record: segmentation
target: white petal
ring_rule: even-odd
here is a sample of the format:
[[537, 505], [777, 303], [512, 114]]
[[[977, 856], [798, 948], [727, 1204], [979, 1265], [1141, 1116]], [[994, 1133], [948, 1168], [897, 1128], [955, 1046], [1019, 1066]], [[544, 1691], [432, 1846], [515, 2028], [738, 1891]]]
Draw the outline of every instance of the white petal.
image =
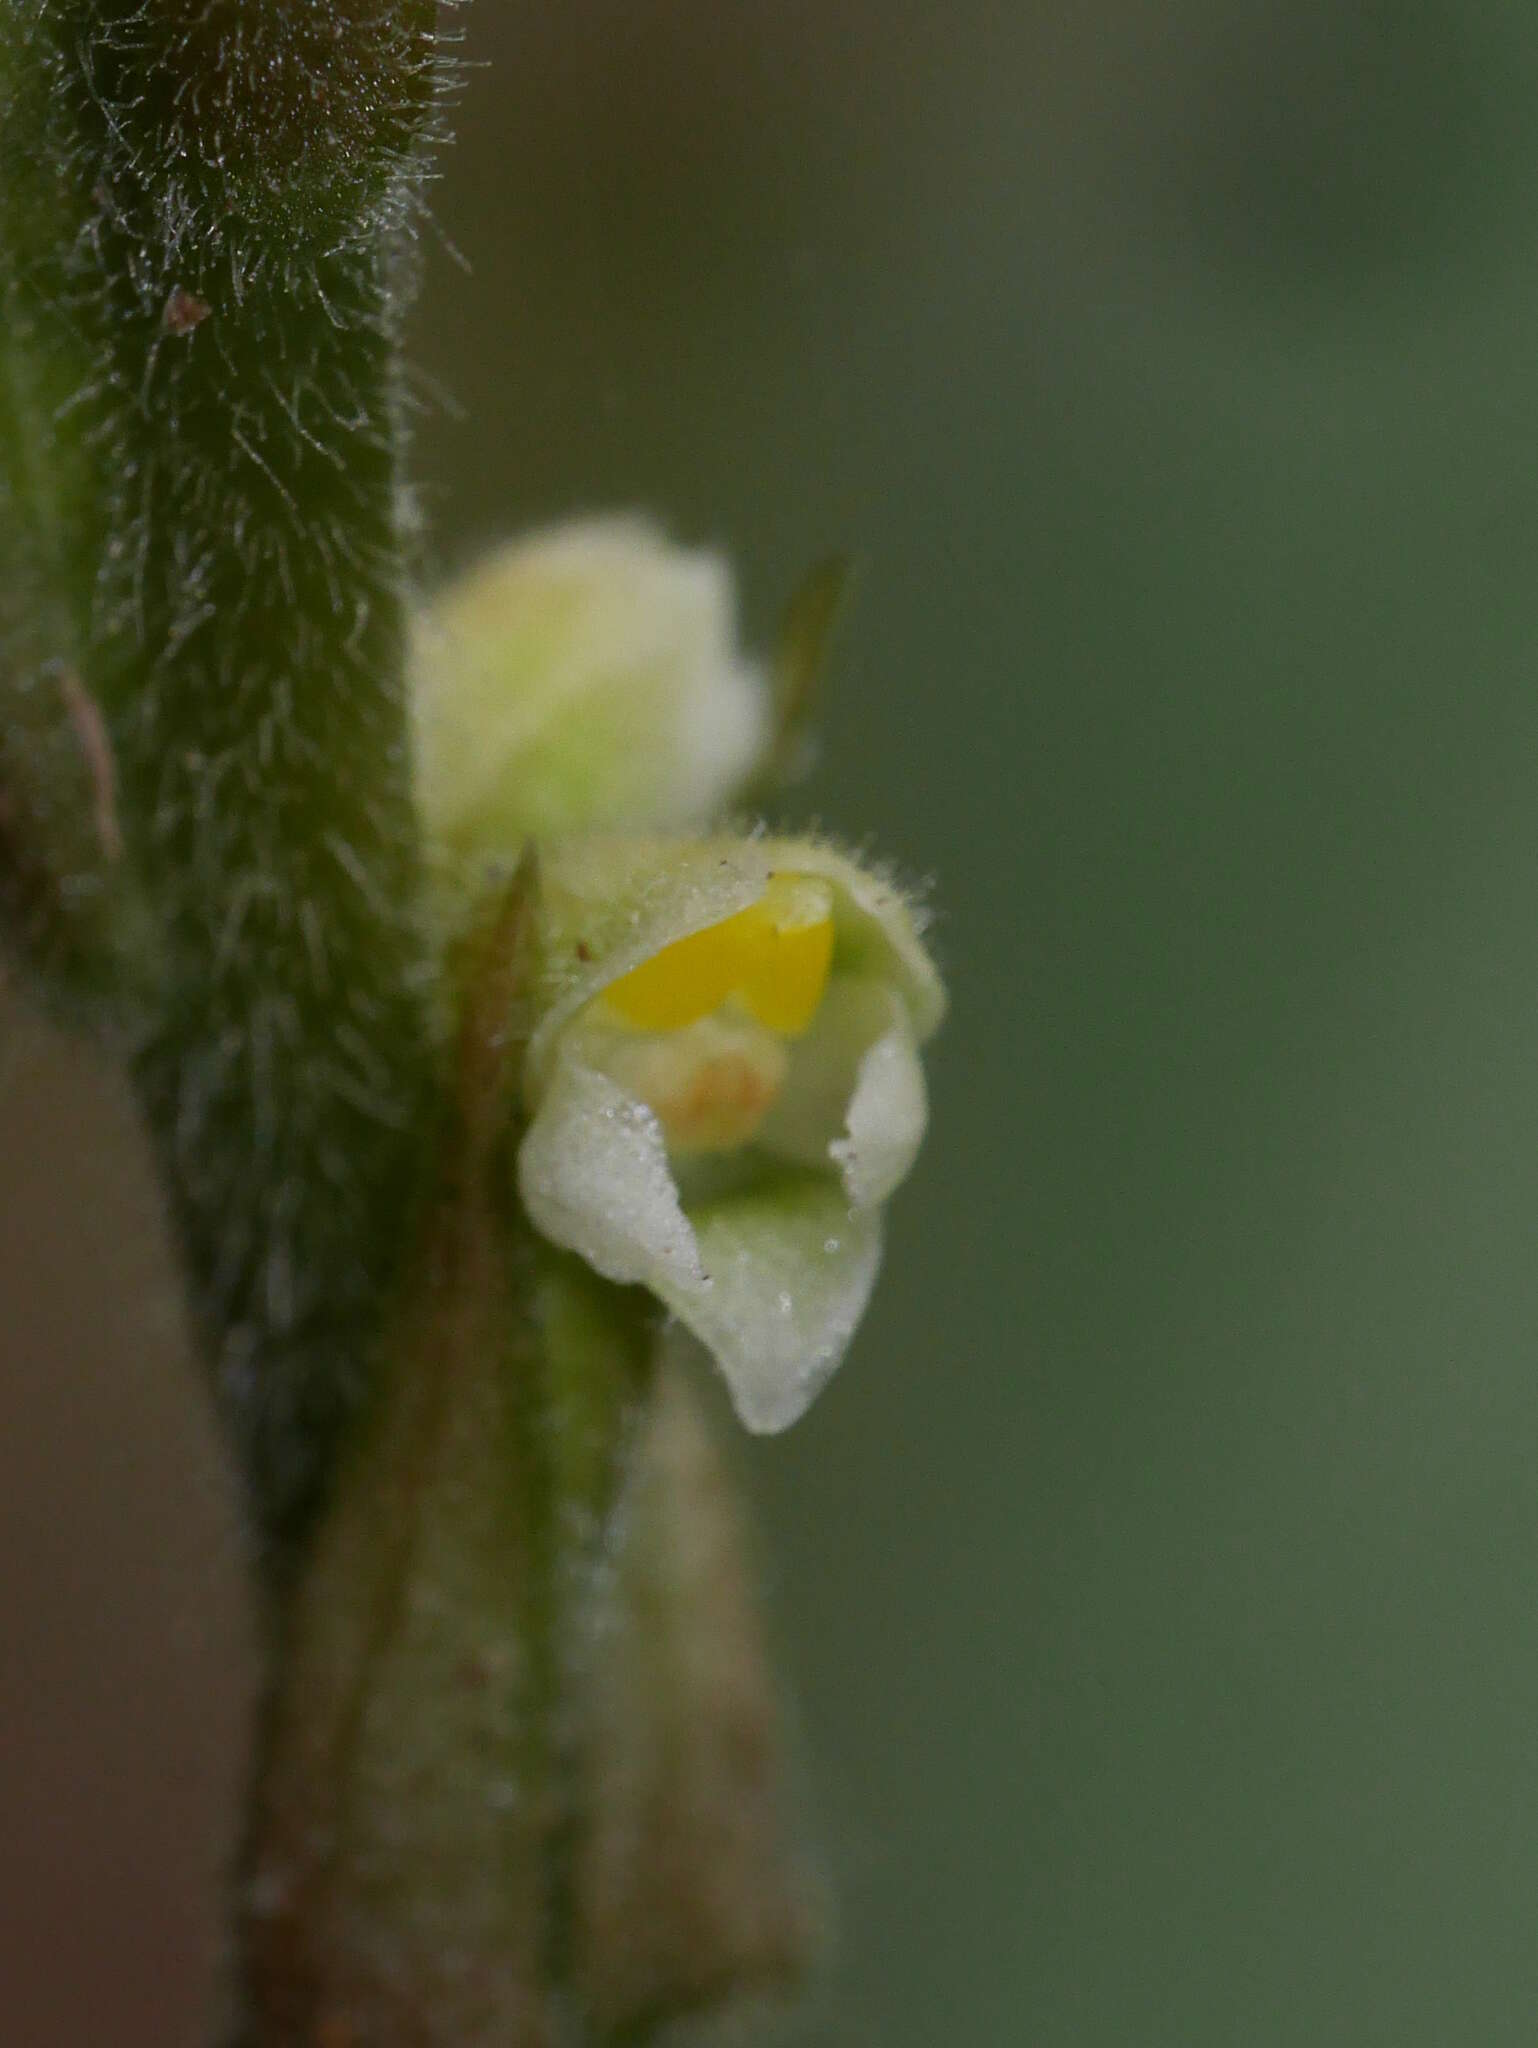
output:
[[754, 1189], [681, 1208], [659, 1125], [652, 1113], [611, 1080], [570, 1058], [562, 1060], [517, 1157], [520, 1195], [536, 1228], [619, 1284], [646, 1284], [711, 1353], [722, 1372], [741, 1421], [757, 1433], [784, 1430], [801, 1415], [839, 1363], [868, 1303], [880, 1261], [880, 1223], [875, 1209], [851, 1210], [846, 1192], [827, 1176], [782, 1170]]
[[922, 914], [882, 870], [865, 867], [825, 843], [809, 839], [777, 840], [766, 842], [778, 868], [818, 876], [835, 886], [839, 965], [847, 973], [873, 975], [896, 986], [904, 997], [918, 1043], [933, 1035], [946, 1011], [944, 984], [921, 939]]
[[923, 1075], [905, 1003], [890, 987], [868, 978], [836, 976], [811, 1028], [794, 1046], [789, 1075], [760, 1129], [760, 1140], [775, 1157], [806, 1166], [837, 1167], [849, 1200], [858, 1208], [885, 1202], [910, 1171], [927, 1125], [927, 1100]]
[[847, 1114], [847, 1136], [830, 1144], [829, 1153], [840, 1169], [848, 1199], [860, 1210], [883, 1203], [903, 1181], [914, 1163], [927, 1123], [927, 1099], [923, 1073], [905, 1018], [901, 1013], [888, 1030], [865, 1050]]
[[841, 1188], [824, 1178], [785, 1173], [758, 1190], [700, 1205], [691, 1215], [709, 1287], [662, 1297], [713, 1356], [728, 1384], [735, 1409], [746, 1427], [761, 1434], [784, 1430], [799, 1418], [840, 1362], [870, 1298], [880, 1261], [880, 1224], [876, 1211], [851, 1212]]
[[645, 1283], [667, 1301], [701, 1291], [705, 1283], [696, 1237], [680, 1205], [660, 1125], [652, 1112], [613, 1081], [572, 1059], [560, 1060], [550, 1086], [519, 1151], [517, 1167], [520, 1194], [533, 1223], [551, 1241], [577, 1253], [605, 1277], [623, 1284]]

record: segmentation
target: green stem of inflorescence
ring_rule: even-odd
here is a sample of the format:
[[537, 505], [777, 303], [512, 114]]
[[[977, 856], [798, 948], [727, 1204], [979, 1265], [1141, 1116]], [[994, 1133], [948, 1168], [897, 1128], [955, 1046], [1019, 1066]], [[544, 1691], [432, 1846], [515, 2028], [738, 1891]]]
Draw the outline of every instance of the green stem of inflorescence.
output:
[[[307, 1520], [344, 1422], [366, 1389], [371, 1337], [405, 1239], [430, 1112], [404, 668], [406, 504], [401, 473], [398, 333], [420, 151], [438, 91], [431, 0], [339, 0], [331, 8], [252, 0], [7, 0], [0, 9], [0, 542], [28, 615], [27, 637], [0, 634], [6, 729], [42, 734], [82, 787], [110, 772], [114, 844], [92, 841], [92, 809], [23, 785], [9, 809], [78, 821], [27, 848], [38, 874], [15, 886], [41, 968], [87, 987], [112, 977], [61, 913], [48, 930], [48, 892], [149, 905], [126, 1052], [160, 1159], [198, 1323], [247, 1478], [256, 1526], [280, 1548]], [[99, 759], [80, 753], [81, 719], [99, 721]], [[48, 762], [35, 743], [20, 748], [34, 777]]]

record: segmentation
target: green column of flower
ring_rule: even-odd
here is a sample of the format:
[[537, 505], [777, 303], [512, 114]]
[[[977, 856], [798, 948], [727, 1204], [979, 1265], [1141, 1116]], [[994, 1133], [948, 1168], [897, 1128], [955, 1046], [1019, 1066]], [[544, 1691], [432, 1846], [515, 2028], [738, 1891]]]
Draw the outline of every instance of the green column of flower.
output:
[[404, 609], [397, 343], [405, 233], [437, 84], [433, 0], [5, 0], [0, 9], [0, 172], [10, 417], [0, 435], [0, 472], [17, 523], [40, 465], [52, 473], [51, 598], [66, 617], [88, 710], [99, 712], [114, 782], [122, 865], [152, 907], [161, 953], [154, 998], [132, 1069], [159, 1147], [199, 1315], [264, 1525], [280, 1533], [303, 1518], [338, 1423], [360, 1386], [373, 1311], [395, 1268], [422, 1123], [424, 1042], [415, 904], [418, 864], [402, 686]]

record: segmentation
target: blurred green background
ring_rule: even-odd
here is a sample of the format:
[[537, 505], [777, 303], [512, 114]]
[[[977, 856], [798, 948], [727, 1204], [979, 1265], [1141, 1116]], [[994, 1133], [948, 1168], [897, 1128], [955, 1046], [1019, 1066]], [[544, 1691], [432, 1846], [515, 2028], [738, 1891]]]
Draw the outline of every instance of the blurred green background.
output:
[[[780, 2037], [803, 2048], [1530, 2044], [1538, 2035], [1538, 40], [1538, 12], [1498, 1], [896, 1], [484, 0], [461, 16], [468, 70], [412, 333], [429, 568], [450, 571], [487, 540], [570, 511], [641, 505], [735, 558], [756, 639], [814, 556], [848, 546], [863, 566], [805, 813], [929, 875], [955, 1011], [933, 1059], [933, 1141], [894, 1217], [888, 1273], [854, 1357], [792, 1435], [744, 1449], [841, 1930], [828, 1975]], [[57, 1049], [25, 1053], [0, 1136], [0, 1536], [15, 1561], [0, 1592], [0, 1840], [10, 1839], [0, 1965], [22, 2041], [194, 2041], [216, 1954], [207, 1880], [225, 1838], [245, 1663], [227, 1512], [175, 1335], [120, 1114]]]

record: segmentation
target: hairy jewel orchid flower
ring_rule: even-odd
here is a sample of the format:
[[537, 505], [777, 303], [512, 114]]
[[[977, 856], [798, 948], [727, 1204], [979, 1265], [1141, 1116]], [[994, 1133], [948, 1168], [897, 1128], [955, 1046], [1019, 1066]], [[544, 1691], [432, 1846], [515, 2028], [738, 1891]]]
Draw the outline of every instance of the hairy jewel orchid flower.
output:
[[944, 997], [908, 904], [888, 882], [813, 840], [723, 837], [715, 840], [578, 841], [553, 849], [543, 868], [544, 972], [524, 1077], [531, 1120], [518, 1155], [518, 1188], [536, 1228], [614, 1281], [645, 1284], [715, 1356], [743, 1423], [758, 1432], [782, 1429], [799, 1417], [842, 1357], [869, 1298], [881, 1252], [881, 1207], [912, 1166], [928, 1115], [918, 1049], [940, 1020]]
[[[945, 1000], [913, 907], [888, 880], [819, 841], [750, 835], [662, 836], [717, 814], [755, 773], [769, 745], [767, 695], [758, 673], [735, 652], [730, 581], [716, 559], [669, 547], [641, 521], [586, 522], [506, 549], [448, 591], [418, 633], [417, 728], [439, 914], [462, 912], [531, 837], [540, 840], [537, 973], [522, 1084], [528, 1125], [517, 1155], [517, 1186], [534, 1227], [613, 1282], [646, 1285], [715, 1357], [745, 1425], [778, 1431], [800, 1416], [842, 1357], [870, 1296], [880, 1259], [882, 1207], [914, 1162], [928, 1115], [919, 1049], [942, 1017]], [[614, 827], [659, 827], [654, 836], [622, 836]]]

